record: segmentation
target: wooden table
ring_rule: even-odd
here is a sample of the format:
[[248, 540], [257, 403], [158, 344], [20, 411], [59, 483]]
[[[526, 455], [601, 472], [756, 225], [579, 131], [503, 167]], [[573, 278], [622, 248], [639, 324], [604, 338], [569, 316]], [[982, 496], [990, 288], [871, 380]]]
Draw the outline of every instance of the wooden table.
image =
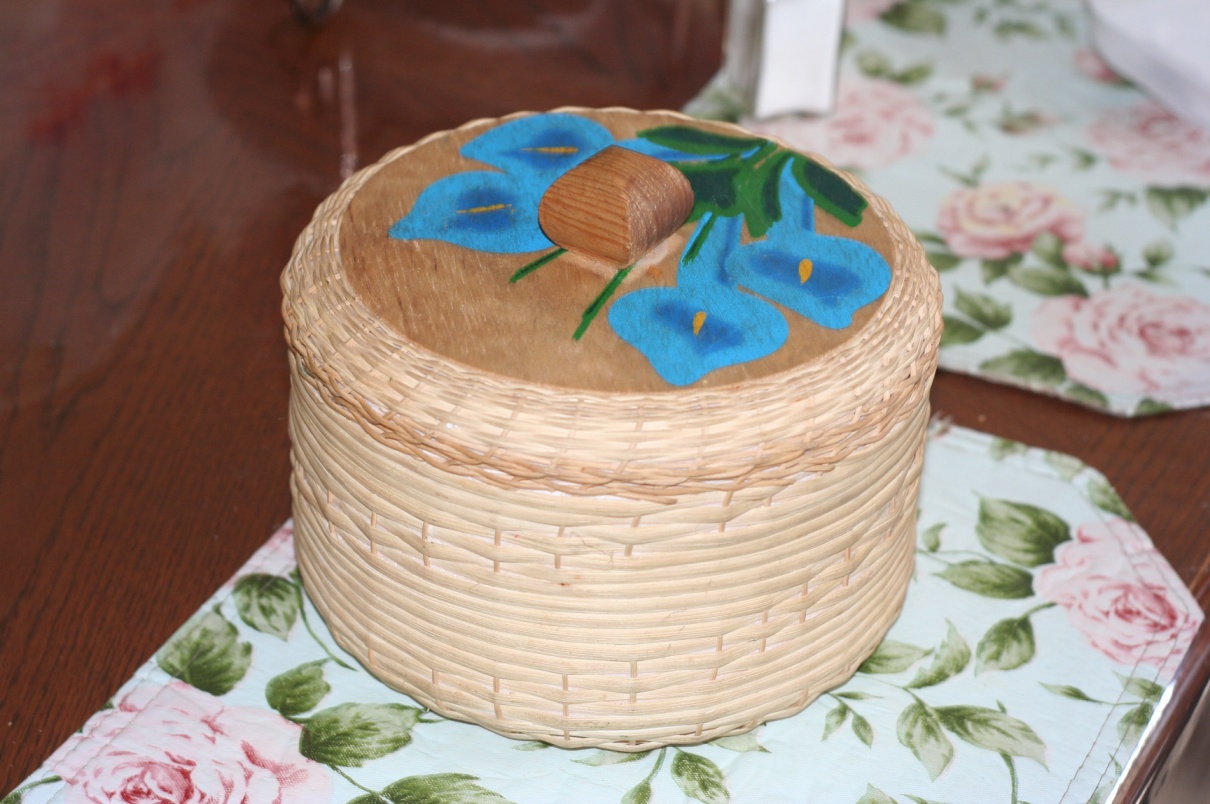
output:
[[[564, 105], [676, 108], [693, 95], [718, 66], [721, 37], [721, 0], [408, 0], [350, 0], [328, 26], [312, 32], [293, 19], [286, 1], [243, 3], [227, 0], [67, 0], [59, 4], [20, 0], [0, 5], [0, 482], [0, 793], [12, 789], [76, 728], [289, 516], [286, 362], [279, 313], [278, 275], [311, 212], [349, 169], [375, 160], [388, 149], [473, 118]], [[959, 424], [1075, 455], [1103, 471], [1203, 604], [1210, 604], [1210, 562], [1202, 545], [1210, 512], [1210, 410], [1123, 421], [1029, 393], [943, 372], [936, 380], [933, 406]], [[1127, 785], [1132, 799], [1160, 766], [1210, 674], [1210, 635], [1204, 628], [1178, 678], [1176, 703]]]

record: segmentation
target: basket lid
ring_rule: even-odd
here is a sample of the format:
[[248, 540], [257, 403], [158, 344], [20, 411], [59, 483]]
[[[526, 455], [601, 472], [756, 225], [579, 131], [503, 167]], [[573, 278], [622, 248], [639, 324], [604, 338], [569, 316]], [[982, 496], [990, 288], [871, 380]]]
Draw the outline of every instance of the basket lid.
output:
[[339, 251], [347, 282], [375, 318], [411, 344], [476, 370], [557, 388], [626, 393], [728, 386], [775, 374], [820, 357], [868, 325], [891, 283], [888, 233], [861, 193], [820, 161], [729, 126], [699, 122], [675, 114], [608, 110], [527, 115], [478, 123], [433, 137], [385, 160], [352, 194], [340, 220]]

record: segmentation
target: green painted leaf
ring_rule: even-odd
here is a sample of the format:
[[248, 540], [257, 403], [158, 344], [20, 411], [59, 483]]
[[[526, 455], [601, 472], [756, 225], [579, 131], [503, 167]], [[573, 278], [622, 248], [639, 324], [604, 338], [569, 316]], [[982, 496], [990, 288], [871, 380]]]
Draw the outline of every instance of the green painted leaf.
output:
[[1051, 512], [1029, 504], [986, 498], [981, 499], [976, 534], [984, 548], [996, 555], [1023, 566], [1032, 567], [1053, 563], [1055, 548], [1070, 539], [1070, 529], [1066, 522]]
[[948, 251], [930, 250], [926, 252], [926, 257], [930, 264], [939, 272], [943, 272], [951, 270], [959, 266], [962, 262], [962, 258]]
[[838, 174], [810, 158], [795, 154], [792, 165], [792, 176], [819, 207], [850, 227], [858, 225], [861, 221], [863, 212], [868, 204], [865, 198], [852, 187]]
[[981, 271], [984, 284], [988, 284], [1007, 275], [1011, 269], [1022, 261], [1024, 255], [1017, 253], [1001, 259], [986, 259], [981, 262]]
[[1134, 415], [1138, 416], [1165, 413], [1173, 410], [1172, 405], [1166, 402], [1156, 400], [1149, 398], [1145, 398], [1139, 402], [1134, 411]]
[[723, 773], [715, 763], [705, 757], [678, 749], [671, 765], [671, 774], [678, 787], [688, 796], [705, 804], [729, 804], [730, 796]]
[[916, 700], [901, 713], [897, 725], [897, 735], [900, 742], [912, 752], [925, 768], [931, 779], [935, 781], [942, 771], [948, 766], [953, 756], [953, 746], [945, 734], [936, 712], [921, 701]]
[[993, 459], [999, 461], [1011, 455], [1024, 453], [1028, 451], [1028, 446], [1020, 442], [999, 437], [995, 437], [992, 442], [990, 452]]
[[439, 773], [404, 778], [392, 783], [380, 791], [380, 797], [368, 794], [355, 799], [348, 804], [382, 804], [383, 797], [392, 804], [511, 804], [506, 798], [477, 784], [478, 777], [460, 773]]
[[688, 126], [672, 125], [652, 128], [638, 132], [638, 136], [653, 143], [691, 154], [708, 155], [739, 155], [764, 145], [768, 141], [761, 138], [732, 136]]
[[938, 523], [931, 526], [920, 534], [920, 538], [921, 544], [926, 551], [931, 552], [935, 552], [940, 549], [941, 544], [940, 535], [946, 525], [945, 523]]
[[716, 747], [741, 753], [756, 752], [769, 753], [757, 740], [755, 731], [750, 731], [743, 734], [718, 738], [709, 743]]
[[1153, 704], [1146, 702], [1127, 710], [1117, 724], [1118, 735], [1126, 746], [1132, 746], [1136, 744], [1152, 718], [1154, 711]]
[[856, 804], [898, 804], [893, 798], [881, 790], [867, 783], [867, 791], [857, 800]]
[[943, 315], [943, 329], [939, 345], [943, 347], [971, 343], [978, 340], [983, 336], [984, 330], [954, 316]]
[[1045, 683], [1040, 683], [1044, 688], [1053, 693], [1076, 700], [1095, 703], [1100, 702], [1089, 696], [1080, 689], [1071, 685], [1053, 685]]
[[1102, 410], [1108, 409], [1109, 401], [1106, 395], [1100, 391], [1079, 383], [1072, 382], [1062, 389], [1062, 394], [1072, 400]]
[[1043, 267], [1028, 267], [1017, 265], [1008, 269], [1008, 278], [1017, 286], [1043, 296], [1077, 295], [1087, 297], [1089, 292], [1077, 276], [1066, 270], [1049, 266]]
[[1087, 490], [1090, 500], [1096, 507], [1113, 515], [1134, 522], [1135, 518], [1115, 489], [1104, 479], [1092, 479], [1087, 485]]
[[1162, 697], [1165, 689], [1162, 685], [1147, 679], [1135, 677], [1128, 677], [1123, 680], [1123, 688], [1126, 693], [1151, 702], [1158, 702]]
[[1028, 572], [1017, 567], [981, 560], [968, 560], [951, 565], [935, 575], [960, 588], [989, 598], [1002, 599], [1022, 599], [1033, 596], [1032, 575]]
[[1157, 219], [1171, 228], [1176, 228], [1177, 223], [1192, 214], [1210, 198], [1210, 191], [1201, 188], [1189, 187], [1168, 188], [1164, 187], [1148, 187], [1145, 192], [1146, 207]]
[[299, 751], [303, 756], [321, 763], [345, 767], [359, 767], [367, 761], [380, 758], [396, 751], [410, 743], [412, 728], [417, 722], [423, 710], [401, 704], [371, 704], [345, 703], [320, 711], [306, 720], [299, 742]]
[[980, 371], [990, 376], [1001, 376], [1010, 377], [1045, 386], [1055, 386], [1061, 384], [1066, 378], [1066, 373], [1061, 361], [1057, 358], [1026, 349], [1021, 349], [985, 361], [979, 365]]
[[873, 730], [868, 720], [856, 712], [853, 712], [851, 727], [854, 734], [858, 739], [868, 747], [872, 747], [874, 736]]
[[630, 753], [613, 751], [602, 749], [593, 749], [588, 755], [581, 759], [572, 760], [577, 763], [592, 766], [606, 766], [633, 762], [643, 759], [652, 752], [648, 751]]
[[298, 715], [313, 709], [327, 694], [331, 688], [324, 676], [323, 665], [327, 660], [318, 660], [300, 665], [274, 677], [266, 685], [265, 696], [270, 707], [287, 717]]
[[931, 665], [925, 669], [921, 669], [906, 688], [921, 688], [937, 685], [962, 672], [970, 662], [971, 654], [969, 646], [953, 625], [947, 621], [948, 630], [946, 638], [934, 654]]
[[946, 31], [946, 18], [940, 11], [919, 0], [903, 0], [881, 14], [880, 19], [888, 25], [907, 32], [936, 35], [944, 35]]
[[870, 674], [890, 674], [904, 671], [917, 661], [930, 653], [929, 649], [922, 648], [906, 643], [887, 639], [882, 642], [871, 656], [859, 667], [858, 672]]
[[649, 804], [652, 797], [652, 788], [649, 780], [644, 779], [628, 791], [621, 799], [621, 804]]
[[997, 710], [974, 706], [949, 706], [936, 708], [936, 715], [945, 728], [968, 743], [994, 752], [1032, 759], [1045, 767], [1045, 745], [1033, 730], [1023, 722]]
[[266, 574], [251, 574], [240, 577], [235, 584], [234, 595], [237, 610], [242, 620], [255, 630], [287, 640], [290, 630], [298, 618], [301, 602], [297, 587], [285, 578]]
[[1002, 329], [1012, 321], [1012, 309], [1009, 304], [1001, 302], [986, 294], [974, 293], [967, 293], [958, 288], [954, 306], [961, 312], [987, 329], [994, 330]]
[[1033, 627], [1028, 617], [1004, 619], [992, 625], [977, 645], [976, 652], [976, 674], [989, 670], [1011, 670], [1026, 664], [1035, 656], [1036, 648]]
[[825, 718], [824, 730], [821, 741], [825, 741], [840, 728], [843, 726], [852, 710], [844, 704], [840, 704], [828, 712]]
[[245, 676], [251, 662], [252, 647], [250, 643], [239, 641], [239, 633], [235, 626], [225, 619], [217, 607], [202, 613], [191, 620], [175, 634], [156, 656], [158, 665], [168, 674], [205, 692], [218, 696], [226, 694]]
[[746, 163], [740, 160], [731, 158], [717, 162], [699, 163], [678, 163], [677, 167], [689, 182], [694, 193], [694, 206], [689, 220], [697, 220], [708, 212], [724, 217], [732, 217], [740, 214], [740, 204], [736, 187], [740, 173], [747, 171]]

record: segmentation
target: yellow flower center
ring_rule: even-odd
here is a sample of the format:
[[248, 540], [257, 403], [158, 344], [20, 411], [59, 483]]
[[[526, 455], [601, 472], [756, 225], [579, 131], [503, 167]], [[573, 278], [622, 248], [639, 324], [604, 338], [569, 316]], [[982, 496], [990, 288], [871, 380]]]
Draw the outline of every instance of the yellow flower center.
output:
[[707, 313], [704, 311], [700, 311], [695, 314], [693, 321], [693, 331], [695, 336], [698, 336], [707, 318]]
[[810, 258], [805, 258], [800, 261], [798, 268], [798, 272], [801, 285], [802, 284], [809, 280], [813, 270], [813, 262]]

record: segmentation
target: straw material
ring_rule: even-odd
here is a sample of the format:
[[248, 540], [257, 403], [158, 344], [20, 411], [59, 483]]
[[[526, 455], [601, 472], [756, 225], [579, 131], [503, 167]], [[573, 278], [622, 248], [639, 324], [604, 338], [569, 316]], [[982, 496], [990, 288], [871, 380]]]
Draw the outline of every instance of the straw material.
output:
[[884, 202], [850, 177], [891, 234], [893, 283], [870, 324], [820, 361], [731, 388], [644, 394], [599, 393], [529, 384], [463, 367], [410, 343], [374, 319], [350, 288], [341, 271], [338, 228], [347, 203], [382, 164], [407, 156], [407, 147], [356, 175], [318, 209], [283, 276], [285, 329], [292, 356], [291, 432], [297, 545], [304, 582], [340, 644], [379, 677], [443, 715], [478, 723], [510, 737], [629, 751], [715, 739], [797, 712], [821, 693], [847, 679], [876, 646], [899, 612], [913, 561], [916, 498], [940, 324], [939, 285], [917, 242]]

